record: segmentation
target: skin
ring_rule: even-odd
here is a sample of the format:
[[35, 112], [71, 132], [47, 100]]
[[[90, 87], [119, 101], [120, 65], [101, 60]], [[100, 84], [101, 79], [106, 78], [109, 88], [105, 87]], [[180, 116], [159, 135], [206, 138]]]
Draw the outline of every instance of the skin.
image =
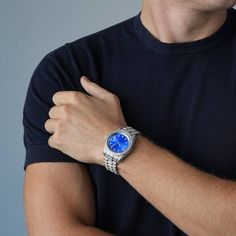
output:
[[161, 41], [167, 43], [175, 43], [188, 42], [198, 40], [206, 37], [212, 34], [222, 25], [225, 20], [226, 16], [226, 9], [234, 5], [236, 1], [228, 0], [184, 0], [147, 0], [143, 2], [141, 14], [141, 20], [143, 24], [150, 32], [155, 37]]
[[[189, 235], [236, 235], [236, 182], [218, 178], [201, 171], [186, 163], [167, 150], [155, 145], [142, 135], [138, 135], [134, 150], [118, 167], [120, 175], [127, 181], [145, 198], [183, 231]], [[39, 235], [109, 235], [109, 233], [94, 228], [95, 214], [93, 187], [89, 173], [83, 164], [67, 163], [37, 163], [28, 166], [26, 170], [24, 194], [27, 229], [30, 236]], [[118, 97], [94, 83], [81, 79], [81, 84], [90, 96], [79, 92], [57, 92], [53, 97], [54, 106], [49, 113], [50, 118], [45, 124], [45, 129], [52, 134], [48, 141], [49, 145], [82, 162], [103, 165], [103, 158], [102, 154], [105, 135], [111, 131], [121, 126], [127, 126], [120, 105]], [[187, 1], [179, 0], [175, 1], [145, 0], [143, 4], [141, 19], [146, 28], [158, 39], [167, 43], [194, 41], [208, 36], [217, 30], [224, 23], [226, 11], [236, 1], [210, 0], [191, 0]]]
[[74, 163], [36, 163], [28, 166], [26, 170], [24, 189], [25, 215], [27, 228], [29, 236], [64, 236], [68, 235], [72, 236], [77, 235], [99, 235], [103, 236], [110, 234], [98, 229], [92, 227], [95, 222], [95, 205], [94, 192], [92, 186], [91, 179], [87, 169], [82, 164], [78, 165]]

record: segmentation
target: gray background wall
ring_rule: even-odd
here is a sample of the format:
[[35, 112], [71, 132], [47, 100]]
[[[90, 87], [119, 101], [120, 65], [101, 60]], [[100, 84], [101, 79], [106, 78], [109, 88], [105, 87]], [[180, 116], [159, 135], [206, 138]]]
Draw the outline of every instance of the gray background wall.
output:
[[62, 45], [66, 42], [69, 42], [112, 25], [129, 18], [137, 14], [141, 8], [141, 0], [130, 1], [122, 0], [69, 0], [65, 1], [59, 0], [42, 0], [38, 1], [34, 0], [0, 0], [0, 100], [1, 104], [0, 109], [0, 210], [0, 235], [9, 236], [21, 236], [26, 235], [24, 222], [22, 190], [23, 190], [23, 178], [24, 174], [23, 167], [25, 152], [23, 145], [22, 110], [28, 84], [32, 73], [39, 61], [44, 56], [50, 51]]

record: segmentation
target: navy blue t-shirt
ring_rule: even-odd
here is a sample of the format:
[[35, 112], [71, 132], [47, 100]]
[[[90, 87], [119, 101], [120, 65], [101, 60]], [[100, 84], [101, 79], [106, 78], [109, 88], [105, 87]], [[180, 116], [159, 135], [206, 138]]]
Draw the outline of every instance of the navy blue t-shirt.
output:
[[[202, 170], [220, 177], [230, 179], [236, 179], [236, 15], [235, 10], [231, 9], [223, 26], [210, 36], [197, 41], [185, 43], [164, 43], [159, 41], [145, 28], [140, 19], [140, 12], [135, 16], [108, 28], [66, 44], [47, 54], [41, 61], [33, 73], [29, 86], [25, 102], [23, 122], [24, 126], [24, 142], [26, 149], [26, 158], [24, 168], [31, 163], [42, 162], [78, 162], [70, 157], [55, 149], [49, 147], [47, 142], [50, 135], [44, 128], [44, 124], [48, 118], [48, 111], [53, 106], [52, 97], [55, 92], [63, 90], [73, 90], [85, 92], [80, 83], [80, 75], [86, 75], [93, 81], [120, 97], [121, 106], [128, 125], [134, 127], [153, 142], [171, 151], [185, 161]], [[91, 174], [95, 189], [96, 207], [96, 226], [107, 231], [120, 235], [163, 235], [167, 236], [184, 235], [178, 228], [149, 203], [122, 178], [107, 171], [102, 166], [86, 164]]]

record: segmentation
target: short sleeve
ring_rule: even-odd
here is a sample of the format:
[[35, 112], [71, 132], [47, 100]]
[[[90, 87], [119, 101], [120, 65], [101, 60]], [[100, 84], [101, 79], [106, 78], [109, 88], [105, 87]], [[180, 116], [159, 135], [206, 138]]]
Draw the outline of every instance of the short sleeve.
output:
[[28, 87], [23, 110], [23, 126], [24, 130], [23, 139], [26, 152], [24, 167], [24, 171], [29, 164], [40, 162], [78, 162], [78, 161], [66, 155], [58, 150], [51, 148], [48, 144], [48, 139], [51, 135], [45, 130], [44, 125], [47, 119], [49, 119], [48, 113], [51, 107], [54, 106], [52, 99], [53, 94], [58, 91], [69, 90], [78, 90], [78, 81], [75, 80], [80, 77], [77, 70], [77, 75], [75, 79], [72, 68], [70, 66], [70, 60], [67, 51], [66, 46], [62, 46], [46, 55], [40, 62], [33, 73]]

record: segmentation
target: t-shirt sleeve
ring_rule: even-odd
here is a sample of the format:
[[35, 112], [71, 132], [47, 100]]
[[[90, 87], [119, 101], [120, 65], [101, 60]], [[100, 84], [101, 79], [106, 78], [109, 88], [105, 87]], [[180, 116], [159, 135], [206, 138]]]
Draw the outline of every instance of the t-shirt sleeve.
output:
[[52, 148], [48, 145], [48, 139], [51, 134], [46, 131], [44, 127], [45, 122], [49, 119], [48, 113], [51, 107], [54, 106], [52, 99], [53, 94], [58, 91], [68, 90], [78, 90], [78, 80], [81, 76], [77, 70], [76, 79], [70, 64], [70, 60], [67, 51], [66, 46], [63, 46], [47, 54], [40, 62], [33, 73], [28, 87], [23, 110], [23, 124], [24, 132], [23, 139], [26, 152], [24, 167], [24, 171], [29, 164], [40, 162], [79, 162], [56, 149]]

